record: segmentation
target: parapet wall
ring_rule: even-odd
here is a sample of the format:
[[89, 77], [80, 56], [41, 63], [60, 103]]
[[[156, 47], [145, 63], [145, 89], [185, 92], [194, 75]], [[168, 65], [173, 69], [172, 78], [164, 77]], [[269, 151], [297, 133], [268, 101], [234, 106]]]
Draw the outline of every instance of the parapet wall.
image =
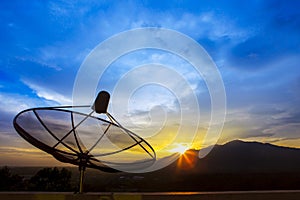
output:
[[259, 200], [299, 200], [300, 198], [300, 191], [252, 191], [230, 192], [183, 192], [155, 193], [86, 193], [82, 194], [66, 193], [35, 192], [0, 192], [0, 199], [3, 200], [67, 200], [158, 200], [156, 199], [165, 200], [212, 200], [210, 199], [217, 200], [248, 200], [252, 199]]

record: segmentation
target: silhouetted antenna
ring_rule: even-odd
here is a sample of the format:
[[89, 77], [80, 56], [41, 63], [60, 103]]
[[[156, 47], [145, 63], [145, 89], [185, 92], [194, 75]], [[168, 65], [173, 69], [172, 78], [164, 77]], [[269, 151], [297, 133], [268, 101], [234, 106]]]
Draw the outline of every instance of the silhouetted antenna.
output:
[[[79, 166], [80, 173], [79, 188], [79, 192], [83, 193], [83, 188], [84, 172], [87, 167], [101, 170], [107, 172], [129, 171], [140, 170], [150, 166], [156, 161], [156, 153], [150, 144], [142, 138], [124, 127], [110, 114], [107, 111], [110, 97], [109, 93], [105, 91], [101, 91], [98, 95], [93, 105], [73, 106], [44, 107], [27, 109], [17, 114], [14, 119], [13, 124], [17, 132], [27, 141], [38, 148], [50, 154], [59, 161], [73, 164]], [[107, 119], [101, 118], [97, 113], [106, 115]], [[85, 110], [91, 109], [88, 113]]]

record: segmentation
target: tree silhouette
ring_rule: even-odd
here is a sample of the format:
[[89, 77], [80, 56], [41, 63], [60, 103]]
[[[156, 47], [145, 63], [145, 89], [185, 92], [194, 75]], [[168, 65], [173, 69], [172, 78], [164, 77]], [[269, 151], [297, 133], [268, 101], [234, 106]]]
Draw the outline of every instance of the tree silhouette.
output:
[[71, 171], [67, 170], [68, 169], [63, 168], [60, 170], [56, 167], [52, 168], [45, 168], [37, 172], [37, 174], [30, 179], [29, 182], [29, 188], [30, 190], [39, 191], [68, 191], [72, 190], [70, 181], [71, 179]]
[[6, 166], [0, 169], [0, 191], [9, 191], [24, 190], [24, 186], [23, 177], [20, 176], [15, 174], [12, 174], [11, 170]]

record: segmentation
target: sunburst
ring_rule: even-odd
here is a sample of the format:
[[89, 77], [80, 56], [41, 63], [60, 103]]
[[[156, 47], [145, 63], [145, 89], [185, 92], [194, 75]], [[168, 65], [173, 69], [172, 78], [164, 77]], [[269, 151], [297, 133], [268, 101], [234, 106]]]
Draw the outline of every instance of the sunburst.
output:
[[170, 152], [178, 153], [182, 155], [190, 148], [186, 145], [184, 144], [177, 144], [175, 148], [171, 149]]

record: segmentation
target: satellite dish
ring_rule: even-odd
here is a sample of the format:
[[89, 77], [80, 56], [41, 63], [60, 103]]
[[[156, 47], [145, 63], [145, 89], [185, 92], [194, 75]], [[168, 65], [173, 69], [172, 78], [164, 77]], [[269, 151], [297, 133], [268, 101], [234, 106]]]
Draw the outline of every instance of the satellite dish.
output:
[[59, 161], [79, 166], [80, 173], [79, 192], [83, 192], [83, 181], [85, 169], [90, 168], [98, 169], [105, 172], [113, 172], [124, 171], [131, 172], [151, 166], [156, 160], [156, 153], [150, 144], [144, 139], [122, 126], [112, 115], [107, 112], [110, 97], [109, 93], [105, 91], [101, 91], [98, 95], [93, 105], [45, 107], [33, 108], [22, 111], [16, 115], [13, 121], [14, 128], [25, 140], [40, 149], [50, 154]]

